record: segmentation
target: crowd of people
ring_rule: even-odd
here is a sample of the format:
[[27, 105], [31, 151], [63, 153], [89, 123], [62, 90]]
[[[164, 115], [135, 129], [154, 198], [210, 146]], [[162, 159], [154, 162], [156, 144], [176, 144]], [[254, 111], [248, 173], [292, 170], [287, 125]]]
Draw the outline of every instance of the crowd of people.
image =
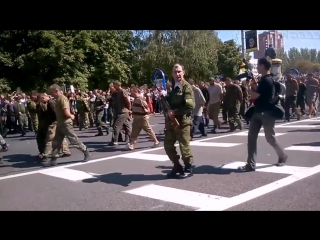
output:
[[[4, 138], [9, 134], [20, 133], [21, 137], [25, 136], [27, 131], [34, 132], [36, 136], [39, 152], [39, 157], [45, 165], [51, 165], [55, 163], [57, 157], [70, 155], [67, 138], [72, 145], [76, 145], [85, 155], [85, 160], [89, 160], [89, 154], [87, 149], [77, 138], [72, 128], [77, 127], [81, 131], [90, 128], [97, 128], [97, 137], [112, 132], [112, 139], [108, 146], [115, 146], [122, 142], [128, 142], [128, 150], [134, 150], [137, 139], [142, 129], [147, 133], [154, 143], [153, 147], [157, 147], [159, 142], [149, 123], [149, 117], [155, 114], [160, 114], [167, 110], [161, 102], [161, 97], [170, 93], [176, 86], [168, 82], [165, 88], [147, 85], [122, 87], [120, 82], [111, 83], [107, 90], [96, 89], [92, 91], [85, 92], [72, 88], [64, 91], [58, 86], [51, 87], [51, 94], [33, 92], [29, 94], [14, 92], [10, 94], [0, 94], [0, 101], [1, 117], [0, 142], [3, 151], [9, 150]], [[257, 90], [260, 82], [260, 77], [249, 76], [244, 80], [233, 80], [227, 77], [223, 79], [211, 78], [204, 81], [199, 81], [192, 79], [187, 80], [192, 88], [194, 105], [192, 126], [190, 133], [190, 140], [199, 131], [205, 138], [211, 120], [214, 125], [210, 132], [214, 134], [218, 133], [222, 125], [229, 124], [229, 131], [232, 132], [243, 128], [243, 124], [249, 124], [250, 120], [246, 115], [246, 110], [255, 103], [256, 99], [250, 97]], [[311, 73], [305, 76], [293, 76], [289, 74], [281, 81], [276, 84], [276, 90], [280, 98], [280, 103], [285, 111], [284, 120], [289, 122], [293, 115], [299, 120], [301, 116], [306, 115], [306, 104], [309, 110], [307, 117], [311, 117], [317, 115], [317, 100], [319, 96], [319, 78]], [[65, 116], [56, 112], [61, 111], [63, 107], [67, 106], [71, 120], [66, 122]], [[57, 99], [62, 99], [58, 92], [62, 92], [63, 100], [57, 101]], [[222, 111], [222, 122], [218, 117]], [[47, 160], [50, 155], [54, 160]]]

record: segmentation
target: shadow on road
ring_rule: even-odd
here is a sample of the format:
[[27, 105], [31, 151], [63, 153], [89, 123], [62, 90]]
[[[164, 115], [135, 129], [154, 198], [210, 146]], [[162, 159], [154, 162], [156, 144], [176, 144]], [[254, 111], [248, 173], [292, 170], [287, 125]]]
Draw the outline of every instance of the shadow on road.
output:
[[305, 132], [312, 133], [316, 133], [320, 132], [320, 129], [303, 129], [299, 130], [291, 130], [287, 132]]
[[293, 146], [320, 146], [320, 142], [313, 142], [309, 143], [305, 143], [293, 144]]
[[[226, 165], [219, 166], [201, 165], [203, 166], [194, 167], [193, 170], [193, 174], [207, 174], [224, 175], [228, 175], [232, 173], [246, 173], [238, 169], [234, 169], [222, 168]], [[161, 172], [166, 174], [170, 172], [172, 168], [172, 166], [156, 166], [156, 168], [161, 169], [163, 170]], [[273, 167], [277, 165], [275, 164], [272, 164], [268, 165], [256, 167], [256, 170], [266, 168]], [[243, 167], [241, 166], [239, 165], [239, 167]]]
[[127, 174], [123, 175], [122, 173], [117, 172], [115, 173], [110, 173], [102, 175], [96, 175], [91, 178], [82, 180], [83, 183], [92, 183], [101, 182], [109, 184], [122, 185], [120, 186], [128, 187], [132, 182], [149, 181], [154, 181], [163, 180], [167, 177], [161, 174], [153, 175], [133, 174]]

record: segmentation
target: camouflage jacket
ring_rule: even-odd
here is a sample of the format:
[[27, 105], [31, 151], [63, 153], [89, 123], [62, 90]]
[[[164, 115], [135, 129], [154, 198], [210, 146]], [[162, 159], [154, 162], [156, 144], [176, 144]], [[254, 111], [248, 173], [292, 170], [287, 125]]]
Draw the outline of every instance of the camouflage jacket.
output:
[[79, 112], [90, 112], [90, 110], [89, 101], [85, 98], [79, 98], [80, 99], [77, 99], [76, 103], [78, 113]]
[[103, 96], [98, 96], [97, 98], [96, 96], [95, 103], [95, 111], [99, 112], [102, 111], [103, 111], [106, 101], [105, 97]]
[[171, 92], [169, 92], [165, 99], [166, 99], [174, 113], [175, 116], [181, 125], [190, 124], [192, 123], [192, 113], [195, 107], [195, 103], [193, 90], [191, 85], [186, 81], [182, 79], [179, 86], [175, 87], [174, 88]]
[[235, 84], [232, 84], [226, 87], [226, 91], [225, 100], [227, 105], [229, 106], [233, 106], [242, 102], [243, 98], [243, 94], [241, 89], [240, 86], [239, 86]]
[[31, 117], [32, 116], [36, 116], [37, 114], [37, 107], [35, 102], [31, 100], [30, 99], [27, 103], [27, 110]]

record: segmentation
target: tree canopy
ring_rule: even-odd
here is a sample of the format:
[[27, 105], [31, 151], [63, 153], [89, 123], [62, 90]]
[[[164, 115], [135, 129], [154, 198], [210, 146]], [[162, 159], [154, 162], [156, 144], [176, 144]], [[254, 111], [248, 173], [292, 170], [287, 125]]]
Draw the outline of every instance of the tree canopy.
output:
[[295, 68], [301, 72], [303, 74], [310, 72], [320, 71], [320, 50], [315, 49], [301, 48], [300, 50], [296, 48], [290, 48], [287, 52], [282, 49], [278, 50], [277, 53], [277, 58], [279, 58], [283, 61], [282, 66], [284, 71], [285, 71], [291, 68]]
[[109, 83], [118, 80], [124, 83], [151, 84], [154, 68], [161, 68], [170, 80], [172, 65], [177, 62], [185, 66], [187, 77], [199, 80], [203, 80], [216, 75], [221, 75], [232, 77], [237, 75], [241, 61], [241, 54], [234, 40], [223, 42], [219, 39], [216, 30], [76, 30], [0, 30], [0, 92], [18, 89], [26, 91], [47, 89], [52, 83], [71, 85], [82, 90], [97, 88], [106, 89]]

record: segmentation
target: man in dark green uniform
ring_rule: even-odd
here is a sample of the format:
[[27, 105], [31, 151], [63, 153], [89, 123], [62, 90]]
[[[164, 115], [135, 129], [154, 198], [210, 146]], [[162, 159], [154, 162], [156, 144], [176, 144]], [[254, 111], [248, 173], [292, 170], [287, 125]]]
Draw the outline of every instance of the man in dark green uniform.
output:
[[27, 106], [28, 113], [30, 116], [30, 118], [32, 122], [32, 126], [36, 134], [37, 134], [38, 130], [38, 124], [39, 126], [38, 120], [36, 104], [37, 100], [37, 95], [34, 91], [31, 95], [31, 97], [29, 101], [28, 99]]
[[19, 128], [22, 135], [20, 136], [24, 136], [26, 135], [25, 128], [27, 128], [28, 124], [28, 119], [26, 113], [26, 109], [24, 105], [21, 101], [22, 96], [18, 96], [18, 98], [16, 102], [14, 104], [14, 108], [15, 114], [18, 120]]
[[[191, 152], [190, 145], [190, 134], [192, 123], [192, 113], [195, 105], [192, 86], [184, 79], [184, 67], [179, 64], [175, 64], [173, 68], [173, 76], [175, 83], [172, 88], [172, 91], [165, 97], [171, 108], [167, 113], [170, 116], [174, 115], [180, 125], [178, 126], [173, 125], [169, 118], [166, 118], [165, 123], [166, 129], [165, 131], [164, 148], [169, 158], [173, 163], [173, 168], [171, 172], [166, 176], [169, 178], [184, 178], [192, 176], [192, 170], [193, 156]], [[177, 153], [175, 145], [176, 141], [179, 141], [180, 150], [185, 167], [184, 170], [179, 161], [180, 157]]]
[[99, 133], [94, 136], [103, 136], [102, 128], [106, 130], [108, 134], [108, 130], [109, 130], [106, 123], [104, 113], [104, 107], [106, 103], [106, 100], [104, 96], [99, 94], [99, 95], [96, 96], [95, 103], [95, 108], [96, 124], [98, 132]]
[[226, 105], [229, 120], [230, 132], [234, 132], [237, 128], [242, 129], [242, 125], [239, 114], [240, 110], [241, 103], [243, 100], [243, 94], [241, 89], [239, 85], [233, 84], [231, 79], [227, 77], [225, 81], [226, 87], [225, 103]]

